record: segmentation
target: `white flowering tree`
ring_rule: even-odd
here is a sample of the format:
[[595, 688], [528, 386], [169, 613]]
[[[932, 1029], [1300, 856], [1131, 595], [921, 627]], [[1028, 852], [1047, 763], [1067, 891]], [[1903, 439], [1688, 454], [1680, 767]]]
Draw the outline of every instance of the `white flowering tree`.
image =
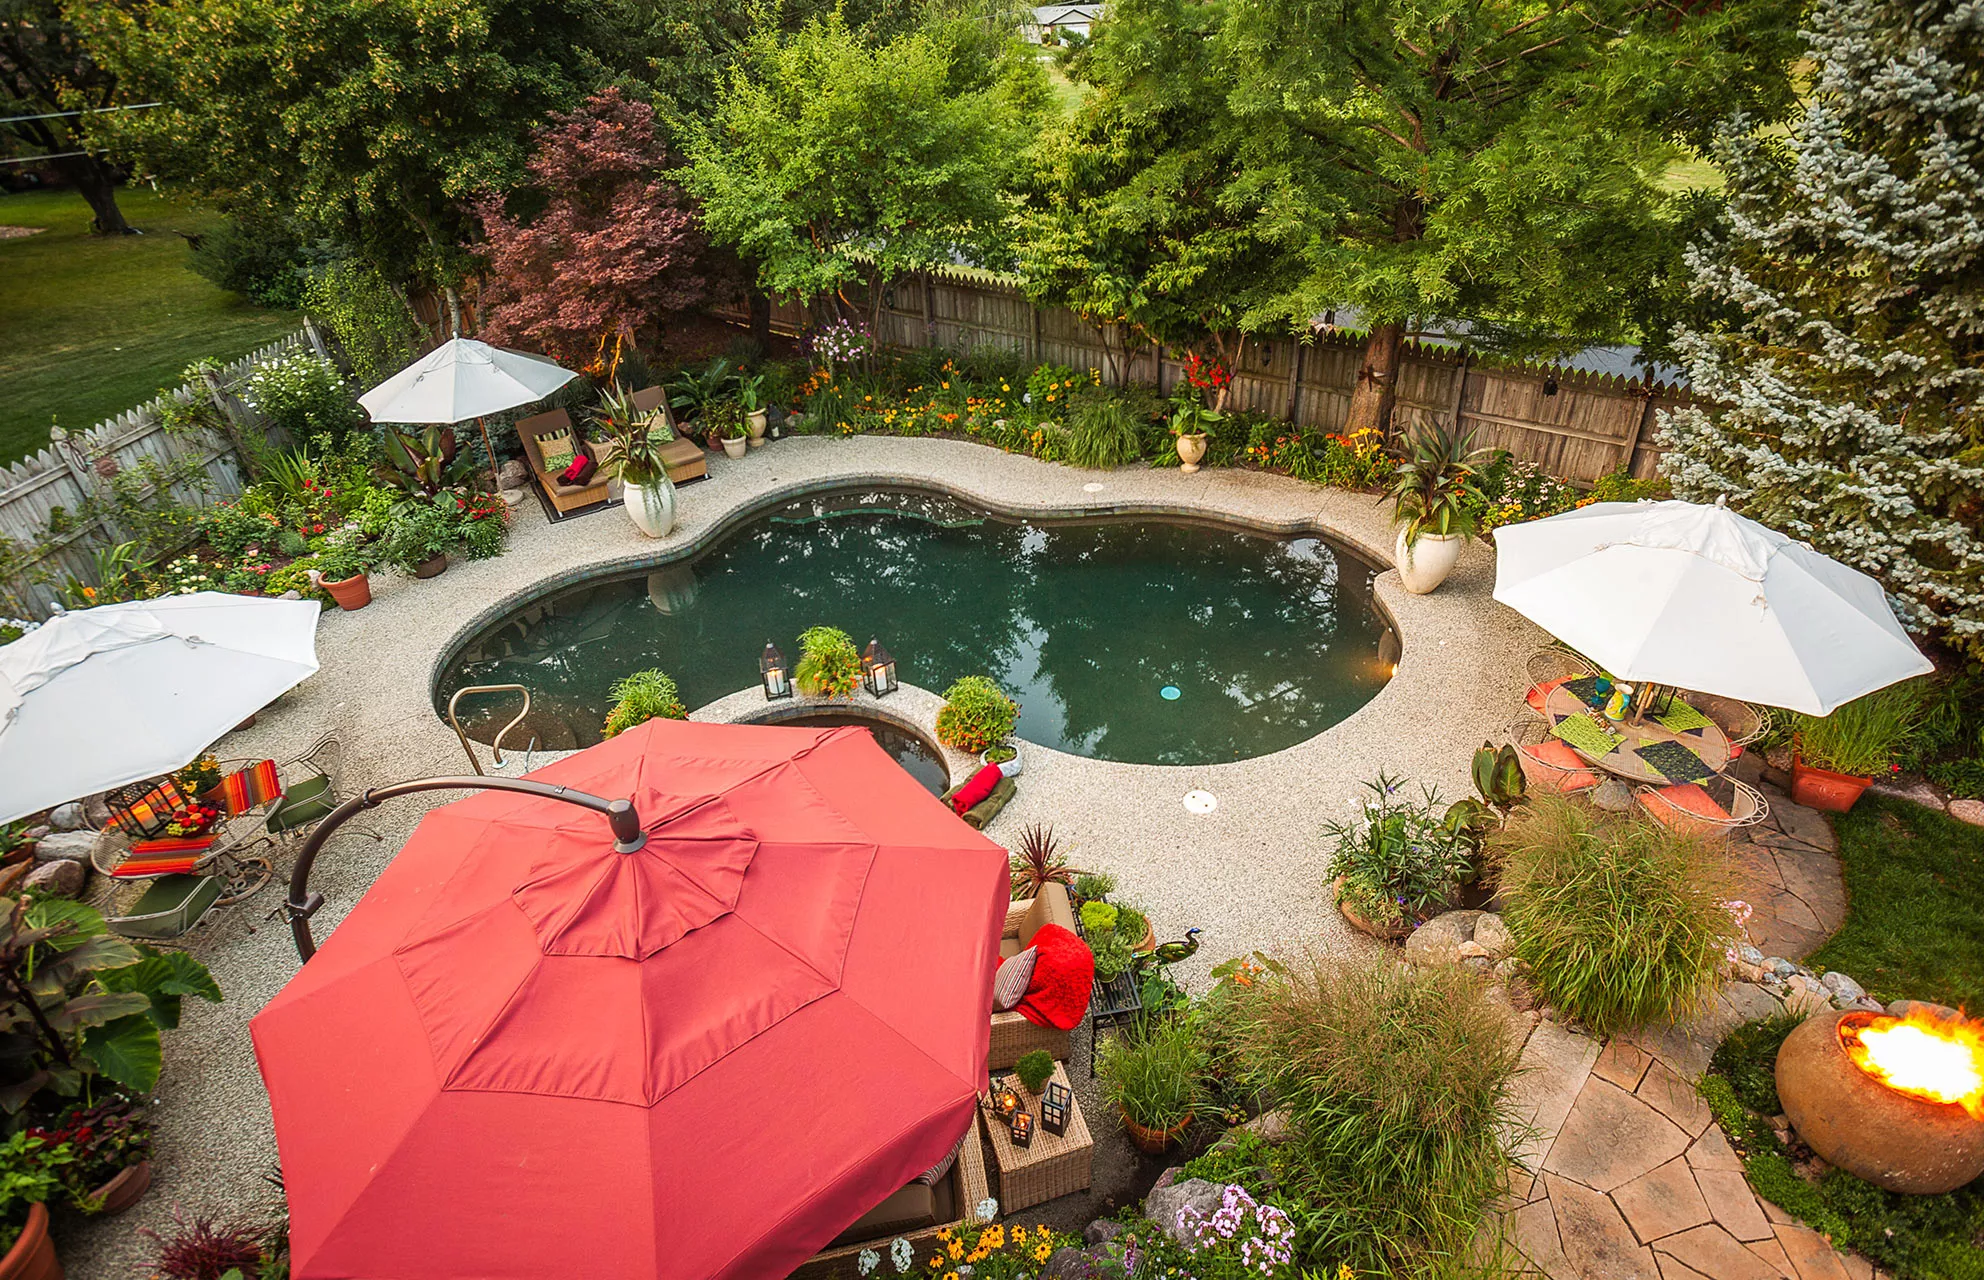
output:
[[1882, 579], [1907, 624], [1984, 658], [1984, 19], [1975, 0], [1817, 0], [1806, 24], [1816, 76], [1806, 113], [1786, 140], [1761, 137], [1740, 117], [1722, 131], [1718, 157], [1729, 179], [1729, 205], [1716, 231], [1689, 252], [1693, 291], [1710, 320], [1680, 330], [1675, 343], [1698, 395], [1715, 405], [1663, 415], [1664, 468], [1678, 496], [1703, 501], [1722, 493], [1747, 514]]

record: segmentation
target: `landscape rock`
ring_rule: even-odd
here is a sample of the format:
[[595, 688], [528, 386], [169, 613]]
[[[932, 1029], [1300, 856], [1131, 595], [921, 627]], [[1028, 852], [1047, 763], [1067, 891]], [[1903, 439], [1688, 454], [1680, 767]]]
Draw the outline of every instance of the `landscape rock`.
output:
[[1514, 949], [1513, 939], [1500, 916], [1489, 911], [1477, 919], [1471, 939], [1482, 946], [1490, 957], [1497, 960], [1509, 955]]
[[1470, 972], [1485, 976], [1491, 975], [1493, 971], [1492, 961], [1484, 956], [1464, 956], [1460, 958], [1459, 962], [1460, 967]]
[[1490, 959], [1490, 952], [1478, 942], [1471, 939], [1460, 943], [1456, 950], [1458, 956], [1462, 959]]
[[50, 814], [49, 825], [55, 831], [74, 831], [86, 826], [86, 817], [83, 807], [80, 803], [72, 801], [56, 807]]
[[51, 833], [37, 844], [35, 852], [36, 861], [45, 863], [57, 861], [67, 861], [87, 864], [97, 839], [97, 833], [88, 831], [64, 831]]
[[1789, 961], [1781, 957], [1769, 957], [1762, 962], [1764, 967], [1767, 971], [1781, 979], [1789, 979], [1796, 971], [1796, 966]]
[[1053, 1251], [1039, 1274], [1039, 1280], [1084, 1280], [1095, 1273], [1090, 1256], [1082, 1250], [1068, 1245]]
[[1737, 959], [1725, 961], [1725, 969], [1730, 977], [1743, 983], [1752, 984], [1760, 982], [1765, 975], [1759, 966]]
[[1236, 1131], [1253, 1134], [1270, 1145], [1286, 1142], [1292, 1137], [1289, 1112], [1283, 1108], [1266, 1112], [1236, 1127]]
[[501, 490], [521, 490], [529, 484], [531, 476], [529, 467], [520, 459], [512, 459], [505, 462], [498, 471], [498, 482]]
[[1471, 940], [1476, 922], [1484, 912], [1470, 910], [1458, 910], [1444, 913], [1430, 919], [1413, 931], [1404, 944], [1404, 956], [1409, 961], [1422, 965], [1453, 964], [1460, 958], [1459, 949], [1461, 943]]
[[1127, 1229], [1123, 1223], [1109, 1219], [1096, 1219], [1088, 1224], [1084, 1232], [1084, 1241], [1091, 1246], [1101, 1245], [1111, 1241]]
[[1880, 1002], [1869, 996], [1863, 996], [1853, 1002], [1850, 1007], [1855, 1010], [1871, 1012], [1884, 1012], [1884, 1007]]
[[1189, 1233], [1180, 1229], [1178, 1219], [1181, 1210], [1189, 1206], [1202, 1215], [1209, 1216], [1219, 1208], [1223, 1197], [1223, 1187], [1204, 1179], [1194, 1178], [1162, 1188], [1154, 1188], [1145, 1201], [1144, 1214], [1150, 1221], [1182, 1244], [1189, 1242]]
[[1878, 794], [1908, 801], [1939, 810], [1945, 806], [1932, 786], [1920, 779], [1915, 779], [1905, 782], [1875, 780], [1870, 789]]
[[48, 896], [75, 898], [83, 889], [87, 873], [86, 863], [69, 860], [58, 860], [40, 864], [28, 873], [23, 882], [23, 888]]
[[1786, 982], [1792, 993], [1814, 993], [1822, 995], [1827, 999], [1831, 999], [1831, 993], [1815, 979], [1802, 974], [1795, 974]]
[[501, 490], [499, 496], [506, 505], [513, 507], [518, 506], [525, 501], [527, 496], [525, 490], [520, 489], [507, 489]]
[[1885, 1006], [1885, 1012], [1891, 1016], [1905, 1018], [1912, 1012], [1919, 1010], [1939, 1019], [1950, 1020], [1961, 1016], [1958, 1010], [1942, 1004], [1904, 999], [1898, 999]]
[[1592, 805], [1604, 811], [1621, 813], [1631, 811], [1635, 805], [1634, 795], [1630, 787], [1616, 778], [1608, 778], [1589, 794]]
[[1947, 811], [1951, 816], [1971, 825], [1984, 826], [1984, 800], [1970, 799], [1958, 799], [1950, 801]]
[[1744, 943], [1738, 947], [1737, 952], [1738, 956], [1743, 962], [1752, 966], [1761, 967], [1765, 964], [1766, 958], [1760, 950], [1752, 944]]
[[1793, 1015], [1802, 1019], [1831, 1008], [1830, 998], [1823, 990], [1795, 989], [1785, 999], [1785, 1009]]
[[1820, 979], [1823, 986], [1829, 990], [1836, 999], [1842, 999], [1849, 1003], [1866, 994], [1864, 988], [1848, 975], [1837, 971], [1826, 971]]
[[277, 598], [287, 600], [300, 600], [302, 597], [299, 590], [293, 588], [284, 592]]

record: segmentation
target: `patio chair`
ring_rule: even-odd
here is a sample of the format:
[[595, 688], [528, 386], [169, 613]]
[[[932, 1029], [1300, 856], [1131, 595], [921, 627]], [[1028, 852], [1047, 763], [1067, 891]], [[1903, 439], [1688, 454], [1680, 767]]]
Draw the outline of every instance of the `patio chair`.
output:
[[[990, 1071], [1010, 1068], [1026, 1053], [1043, 1049], [1057, 1060], [1066, 1060], [1070, 1051], [1070, 1032], [1035, 1024], [1015, 1010], [991, 1013], [991, 1038], [987, 1064]], [[1076, 932], [1076, 917], [1065, 886], [1049, 882], [1034, 899], [1017, 900], [1010, 904], [999, 946], [1002, 959], [1019, 953], [1031, 943], [1034, 934], [1047, 923], [1057, 924], [1072, 933]]]
[[702, 447], [684, 436], [674, 418], [664, 388], [651, 386], [635, 392], [632, 398], [633, 406], [642, 413], [658, 414], [672, 438], [659, 449], [670, 480], [677, 485], [708, 476], [707, 456]]
[[559, 478], [577, 452], [590, 448], [581, 433], [575, 429], [565, 409], [558, 409], [522, 420], [515, 425], [528, 462], [541, 488], [552, 505], [561, 515], [605, 502], [609, 496], [608, 478], [597, 473], [583, 484], [568, 485]]
[[273, 864], [266, 858], [246, 853], [260, 838], [243, 841], [225, 835], [209, 847], [195, 841], [133, 840], [131, 833], [112, 827], [101, 833], [90, 854], [93, 867], [115, 882], [145, 881], [144, 888], [126, 904], [113, 903], [105, 912], [107, 926], [119, 935], [148, 940], [170, 939], [190, 931], [213, 909], [238, 903], [260, 891], [273, 877]]
[[1680, 699], [1702, 713], [1727, 737], [1730, 746], [1729, 759], [1734, 760], [1742, 756], [1744, 746], [1757, 740], [1770, 731], [1772, 720], [1769, 710], [1736, 699], [1691, 691], [1679, 691]]
[[1547, 721], [1539, 716], [1519, 716], [1505, 730], [1505, 739], [1515, 748], [1527, 788], [1532, 791], [1574, 795], [1595, 789], [1602, 780], [1600, 774], [1565, 742], [1551, 735]]
[[1597, 667], [1581, 656], [1561, 645], [1547, 645], [1533, 652], [1525, 662], [1529, 682], [1524, 701], [1538, 717], [1544, 716], [1544, 700], [1554, 688], [1568, 680], [1597, 673]]
[[[341, 741], [334, 733], [320, 737], [308, 750], [278, 766], [283, 780], [283, 794], [269, 810], [264, 821], [264, 839], [275, 845], [303, 839], [346, 798], [340, 791], [339, 782], [346, 756]], [[384, 841], [379, 833], [347, 823], [339, 829], [340, 834], [349, 832]]]
[[[1693, 783], [1661, 787], [1641, 786], [1635, 793], [1639, 805], [1653, 818], [1673, 830], [1725, 839], [1736, 830], [1763, 821], [1769, 812], [1767, 800], [1754, 788], [1738, 779], [1724, 775], [1705, 786]], [[1719, 792], [1725, 785], [1731, 790], [1728, 805], [1719, 802], [1709, 788]]]

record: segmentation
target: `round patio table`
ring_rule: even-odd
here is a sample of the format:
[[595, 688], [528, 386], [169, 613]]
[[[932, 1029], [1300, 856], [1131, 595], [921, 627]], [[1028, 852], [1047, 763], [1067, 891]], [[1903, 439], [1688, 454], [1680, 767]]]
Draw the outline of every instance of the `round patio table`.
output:
[[[1565, 683], [1550, 690], [1543, 705], [1552, 732], [1592, 765], [1623, 778], [1656, 786], [1702, 780], [1700, 776], [1678, 776], [1699, 766], [1706, 776], [1719, 774], [1730, 762], [1729, 738], [1705, 716], [1696, 716], [1702, 723], [1677, 730], [1659, 723], [1650, 712], [1636, 724], [1630, 715], [1623, 723], [1606, 722], [1618, 739], [1608, 750], [1596, 751], [1590, 742], [1582, 743], [1557, 732], [1557, 727], [1575, 716], [1589, 720], [1590, 707]], [[1692, 766], [1672, 753], [1672, 748], [1660, 748], [1659, 743], [1675, 743], [1695, 759]], [[1670, 711], [1668, 718], [1686, 722], [1687, 716]], [[1664, 754], [1671, 772], [1656, 767]], [[1677, 697], [1672, 704], [1675, 709], [1687, 706]]]

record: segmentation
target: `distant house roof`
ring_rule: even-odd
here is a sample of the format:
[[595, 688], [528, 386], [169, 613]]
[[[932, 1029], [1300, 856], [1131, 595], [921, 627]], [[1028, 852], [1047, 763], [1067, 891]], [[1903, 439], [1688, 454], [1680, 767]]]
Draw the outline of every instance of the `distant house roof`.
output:
[[[1686, 371], [1678, 366], [1661, 362], [1645, 362], [1640, 347], [1629, 345], [1608, 345], [1583, 348], [1551, 362], [1564, 367], [1590, 373], [1615, 375], [1632, 379], [1648, 379], [1683, 387], [1688, 385]], [[1464, 321], [1427, 326], [1419, 335], [1419, 340], [1430, 345], [1462, 345], [1471, 328]], [[1313, 326], [1361, 329], [1360, 318], [1353, 309], [1341, 308], [1311, 320]]]
[[1100, 3], [1069, 3], [1034, 7], [1033, 12], [1035, 24], [1042, 27], [1072, 25], [1089, 25], [1101, 17], [1104, 6]]

